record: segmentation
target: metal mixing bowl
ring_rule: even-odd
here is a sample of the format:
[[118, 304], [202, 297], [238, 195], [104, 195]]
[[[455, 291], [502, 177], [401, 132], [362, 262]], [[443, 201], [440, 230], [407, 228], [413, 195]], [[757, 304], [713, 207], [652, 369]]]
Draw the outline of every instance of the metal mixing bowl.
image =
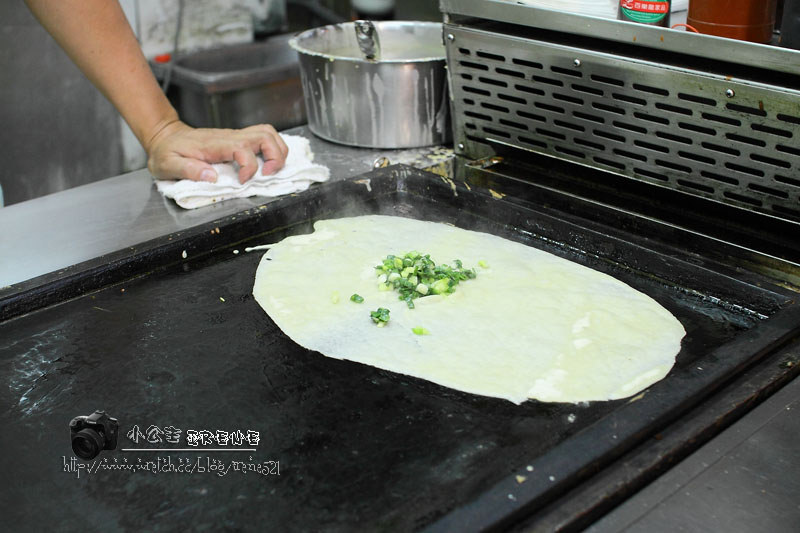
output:
[[313, 133], [324, 139], [348, 145], [379, 148], [405, 148], [443, 144], [449, 141], [450, 133], [445, 51], [442, 41], [442, 24], [430, 22], [385, 21], [374, 23], [380, 44], [380, 55], [374, 60], [367, 60], [360, 50], [353, 22], [326, 26], [305, 31], [288, 42], [299, 53], [301, 76], [309, 126]]

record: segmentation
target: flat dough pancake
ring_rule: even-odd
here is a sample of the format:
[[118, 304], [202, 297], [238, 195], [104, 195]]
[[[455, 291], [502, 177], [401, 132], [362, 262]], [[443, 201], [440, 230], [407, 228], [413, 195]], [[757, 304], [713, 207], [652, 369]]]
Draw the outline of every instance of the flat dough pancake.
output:
[[[530, 398], [547, 402], [574, 402], [619, 399], [633, 395], [666, 376], [673, 365], [685, 332], [679, 321], [651, 298], [608, 275], [530, 247], [488, 234], [460, 229], [449, 225], [388, 216], [375, 215], [318, 221], [312, 234], [289, 237], [273, 246], [263, 257], [257, 270], [253, 292], [256, 300], [285, 334], [302, 346], [333, 358], [354, 361], [423, 379], [466, 392], [506, 399], [519, 404]], [[465, 268], [475, 267], [478, 278], [461, 282], [452, 295], [416, 298], [416, 309], [409, 309], [394, 291], [379, 291], [375, 268], [388, 254], [401, 255], [413, 250], [429, 255], [438, 264], [462, 260]], [[378, 329], [368, 314], [381, 306], [391, 310], [390, 322]], [[360, 305], [348, 299], [353, 292], [365, 297]], [[431, 334], [419, 336], [411, 330], [423, 326]], [[339, 303], [331, 301], [334, 293], [341, 295]], [[477, 266], [483, 260], [488, 268]]]

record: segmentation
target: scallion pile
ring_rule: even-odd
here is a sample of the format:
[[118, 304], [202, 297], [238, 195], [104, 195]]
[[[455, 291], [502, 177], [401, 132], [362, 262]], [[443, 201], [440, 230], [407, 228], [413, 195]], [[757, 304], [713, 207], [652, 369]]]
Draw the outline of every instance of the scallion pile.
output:
[[423, 255], [416, 251], [411, 251], [402, 256], [388, 255], [381, 264], [375, 267], [379, 282], [379, 290], [397, 290], [400, 300], [404, 300], [409, 308], [414, 308], [413, 299], [435, 294], [443, 295], [453, 293], [460, 282], [470, 279], [474, 279], [477, 275], [475, 269], [464, 268], [461, 260], [455, 259], [452, 266], [446, 264], [436, 265], [429, 254]]

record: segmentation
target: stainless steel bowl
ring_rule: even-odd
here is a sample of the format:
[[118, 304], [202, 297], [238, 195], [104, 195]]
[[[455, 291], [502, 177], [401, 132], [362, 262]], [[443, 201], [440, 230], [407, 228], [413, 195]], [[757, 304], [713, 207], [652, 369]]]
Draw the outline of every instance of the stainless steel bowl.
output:
[[356, 37], [355, 25], [351, 22], [312, 29], [299, 34], [288, 43], [299, 53], [301, 77], [309, 125], [312, 132], [324, 139], [348, 145], [379, 148], [406, 148], [448, 143], [450, 134], [445, 52], [442, 40], [442, 24], [430, 22], [385, 21], [374, 23], [380, 43], [380, 55], [371, 61], [364, 57]]

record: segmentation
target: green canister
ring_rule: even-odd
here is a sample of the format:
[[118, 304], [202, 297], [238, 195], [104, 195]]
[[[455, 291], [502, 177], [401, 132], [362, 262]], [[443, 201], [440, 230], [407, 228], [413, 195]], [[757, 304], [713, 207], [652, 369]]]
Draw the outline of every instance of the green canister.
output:
[[670, 12], [671, 4], [670, 0], [619, 0], [618, 20], [621, 20], [656, 26], [669, 27]]

